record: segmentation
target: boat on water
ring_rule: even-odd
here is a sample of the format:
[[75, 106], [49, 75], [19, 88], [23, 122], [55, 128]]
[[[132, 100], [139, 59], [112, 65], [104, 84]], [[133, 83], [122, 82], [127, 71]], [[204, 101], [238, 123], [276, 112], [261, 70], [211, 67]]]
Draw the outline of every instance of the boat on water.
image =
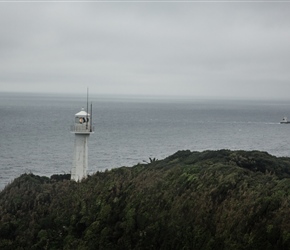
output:
[[280, 122], [280, 124], [290, 124], [290, 121], [287, 120], [287, 117], [283, 117], [283, 118]]

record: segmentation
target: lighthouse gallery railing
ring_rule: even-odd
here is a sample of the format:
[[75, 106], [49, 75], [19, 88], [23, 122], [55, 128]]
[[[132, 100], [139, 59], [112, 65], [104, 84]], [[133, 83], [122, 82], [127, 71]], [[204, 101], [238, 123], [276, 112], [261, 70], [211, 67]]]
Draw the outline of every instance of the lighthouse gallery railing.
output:
[[87, 133], [94, 132], [94, 126], [93, 126], [82, 124], [81, 125], [77, 124], [78, 125], [73, 125], [70, 127], [70, 131], [74, 133], [76, 132], [79, 133]]

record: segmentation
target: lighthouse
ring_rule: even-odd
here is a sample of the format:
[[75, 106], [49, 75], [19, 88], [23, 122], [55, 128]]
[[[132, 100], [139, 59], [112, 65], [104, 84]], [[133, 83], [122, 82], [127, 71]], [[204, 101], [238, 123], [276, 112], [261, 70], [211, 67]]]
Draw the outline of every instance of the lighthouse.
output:
[[[90, 135], [93, 131], [91, 115], [86, 111], [82, 107], [82, 110], [75, 114], [74, 124], [71, 128], [71, 132], [75, 134], [73, 164], [71, 172], [71, 180], [79, 181], [87, 177], [88, 163], [88, 139]], [[91, 106], [91, 114], [92, 112], [92, 104]]]

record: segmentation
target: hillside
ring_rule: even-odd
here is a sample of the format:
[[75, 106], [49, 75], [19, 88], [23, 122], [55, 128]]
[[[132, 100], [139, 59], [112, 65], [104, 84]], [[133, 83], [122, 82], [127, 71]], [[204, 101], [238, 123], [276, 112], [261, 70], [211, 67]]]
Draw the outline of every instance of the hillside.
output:
[[290, 249], [290, 158], [272, 156], [265, 152], [253, 151], [249, 152], [241, 151], [220, 150], [199, 152], [180, 151], [162, 160], [150, 159], [150, 163], [137, 165], [133, 167], [124, 167], [97, 173], [78, 183], [67, 180], [67, 176], [38, 177], [32, 174], [24, 174], [15, 180], [0, 193], [0, 249], [167, 249]]

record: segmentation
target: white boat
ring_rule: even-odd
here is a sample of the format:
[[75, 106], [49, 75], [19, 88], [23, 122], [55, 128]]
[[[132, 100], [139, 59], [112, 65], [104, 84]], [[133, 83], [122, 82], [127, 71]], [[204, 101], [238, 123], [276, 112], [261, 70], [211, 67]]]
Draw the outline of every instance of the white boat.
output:
[[290, 124], [290, 121], [287, 120], [287, 117], [283, 117], [283, 118], [280, 122], [280, 124]]

